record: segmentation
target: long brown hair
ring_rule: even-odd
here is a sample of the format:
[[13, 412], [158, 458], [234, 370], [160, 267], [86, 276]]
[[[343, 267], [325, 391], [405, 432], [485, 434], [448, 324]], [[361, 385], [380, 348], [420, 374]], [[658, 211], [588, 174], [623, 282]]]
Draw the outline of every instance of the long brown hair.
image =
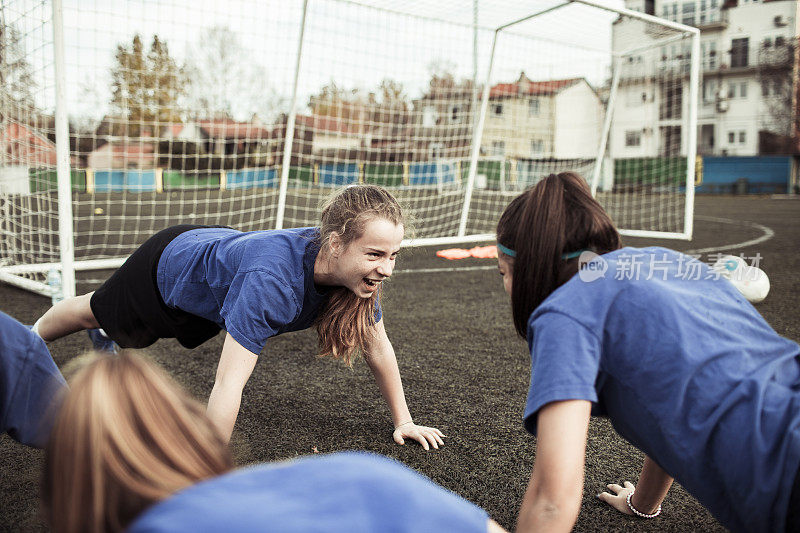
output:
[[[352, 365], [353, 359], [360, 353], [365, 353], [368, 341], [372, 334], [371, 327], [375, 325], [374, 315], [381, 288], [368, 298], [362, 298], [346, 288], [338, 287], [332, 291], [324, 309], [317, 318], [316, 325], [319, 338], [319, 355], [340, 358], [348, 365]], [[331, 237], [335, 235], [345, 247], [363, 235], [366, 223], [376, 218], [383, 218], [395, 224], [404, 224], [402, 209], [395, 198], [383, 188], [373, 185], [354, 185], [339, 191], [329, 199], [323, 207], [320, 228], [320, 247], [328, 248]]]
[[45, 512], [54, 531], [67, 533], [113, 531], [123, 531], [139, 513], [152, 504], [187, 486], [230, 470], [233, 464], [228, 448], [199, 403], [192, 399], [159, 368], [134, 352], [125, 350], [116, 356], [100, 355], [76, 373], [60, 411], [48, 445], [43, 480], [43, 500]]
[[579, 267], [577, 258], [562, 260], [562, 254], [588, 249], [600, 255], [621, 248], [620, 236], [610, 217], [593, 197], [585, 180], [573, 171], [549, 175], [533, 187], [522, 193], [511, 202], [499, 220], [497, 228], [497, 243], [516, 251], [513, 263], [512, 304], [513, 315], [516, 331], [525, 338], [527, 331], [527, 322], [531, 314], [551, 293], [575, 274]]

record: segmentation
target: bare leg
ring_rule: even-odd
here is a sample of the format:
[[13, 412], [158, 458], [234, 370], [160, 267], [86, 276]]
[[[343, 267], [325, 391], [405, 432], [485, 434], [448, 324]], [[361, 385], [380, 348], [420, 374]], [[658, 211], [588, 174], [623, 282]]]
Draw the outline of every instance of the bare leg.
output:
[[38, 321], [38, 333], [45, 341], [49, 342], [75, 332], [87, 329], [98, 328], [99, 324], [93, 314], [90, 305], [90, 299], [93, 293], [83, 295], [63, 300], [52, 307]]

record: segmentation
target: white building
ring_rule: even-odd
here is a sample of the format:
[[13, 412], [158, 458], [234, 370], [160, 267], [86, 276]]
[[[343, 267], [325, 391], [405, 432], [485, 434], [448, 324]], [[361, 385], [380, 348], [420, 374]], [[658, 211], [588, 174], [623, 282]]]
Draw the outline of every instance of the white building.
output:
[[596, 157], [604, 115], [602, 102], [593, 88], [582, 78], [536, 81], [530, 81], [523, 72], [517, 81], [510, 83], [500, 83], [491, 88], [489, 105], [482, 140], [482, 151], [486, 154], [514, 159], [579, 159]]
[[[748, 156], [770, 151], [771, 139], [792, 134], [791, 118], [797, 113], [797, 102], [792, 97], [797, 87], [795, 48], [797, 44], [799, 3], [795, 0], [625, 0], [628, 7], [674, 21], [698, 27], [701, 31], [701, 79], [698, 114], [698, 154]], [[611, 155], [616, 158], [685, 155], [687, 135], [682, 126], [688, 112], [689, 43], [673, 41], [655, 49], [630, 55], [623, 59], [610, 142]], [[633, 49], [637, 43], [657, 37], [638, 21], [620, 19], [613, 25], [613, 48], [617, 52]]]

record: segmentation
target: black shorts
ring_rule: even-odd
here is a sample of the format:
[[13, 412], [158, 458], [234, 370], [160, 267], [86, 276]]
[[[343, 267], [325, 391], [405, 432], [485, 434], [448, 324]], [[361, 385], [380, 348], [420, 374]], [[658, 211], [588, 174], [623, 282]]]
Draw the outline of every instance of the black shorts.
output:
[[785, 531], [788, 533], [800, 533], [800, 470], [799, 468], [796, 474], [790, 495], [789, 506], [787, 513]]
[[161, 338], [176, 338], [184, 347], [193, 348], [217, 335], [221, 329], [216, 323], [166, 305], [157, 286], [157, 270], [160, 257], [167, 245], [177, 236], [184, 232], [198, 228], [223, 226], [178, 225], [162, 230], [143, 243], [126, 261], [90, 298], [91, 309], [101, 328], [122, 348], [144, 348]]

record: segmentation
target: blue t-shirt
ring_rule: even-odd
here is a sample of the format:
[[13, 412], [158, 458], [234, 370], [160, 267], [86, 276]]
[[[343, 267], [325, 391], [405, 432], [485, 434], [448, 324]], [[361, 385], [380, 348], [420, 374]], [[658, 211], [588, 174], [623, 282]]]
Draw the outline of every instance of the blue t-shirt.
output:
[[191, 486], [152, 506], [137, 518], [127, 531], [131, 533], [159, 532], [186, 533], [216, 532], [220, 531], [293, 533], [308, 532], [373, 532], [416, 533], [434, 531], [468, 533], [487, 532], [488, 515], [485, 511], [399, 463], [381, 456], [366, 453], [346, 452], [257, 466], [240, 470]]
[[28, 328], [6, 314], [0, 311], [0, 433], [6, 432], [13, 438], [23, 444], [42, 448], [49, 437], [53, 425], [56, 408], [55, 404], [61, 397], [61, 391], [66, 385], [65, 381], [53, 360], [43, 340]]
[[[182, 233], [170, 242], [164, 250], [158, 263], [157, 282], [161, 296], [167, 305], [214, 322], [224, 329], [242, 346], [255, 354], [259, 354], [270, 337], [286, 332], [301, 330], [311, 326], [327, 300], [326, 292], [314, 285], [314, 265], [319, 249], [316, 239], [319, 234], [318, 228], [302, 228], [283, 230], [243, 232], [227, 228], [201, 228]], [[378, 306], [375, 317], [378, 322], [382, 316]]]
[[593, 414], [607, 414], [618, 433], [650, 457], [700, 501], [724, 525], [732, 530], [783, 531], [792, 484], [800, 462], [800, 346], [779, 336], [728, 281], [720, 278], [704, 263], [665, 248], [625, 248], [594, 259], [596, 279], [578, 274], [556, 290], [532, 313], [528, 323], [528, 339], [532, 360], [530, 388], [524, 415], [526, 428], [535, 434], [537, 411], [548, 402], [576, 399], [593, 401]]

